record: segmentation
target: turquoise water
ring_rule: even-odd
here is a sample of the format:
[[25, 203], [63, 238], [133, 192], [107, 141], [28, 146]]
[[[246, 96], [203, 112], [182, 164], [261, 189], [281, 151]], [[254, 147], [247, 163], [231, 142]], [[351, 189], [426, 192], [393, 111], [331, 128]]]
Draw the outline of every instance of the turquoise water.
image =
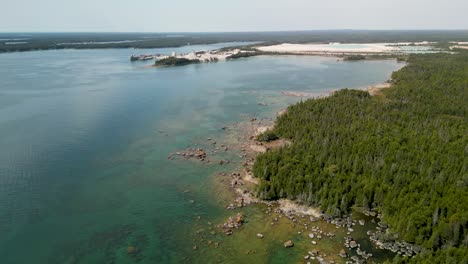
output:
[[[193, 253], [191, 237], [194, 221], [200, 217], [207, 221], [223, 218], [228, 214], [216, 199], [210, 177], [222, 169], [218, 164], [206, 165], [195, 161], [167, 160], [168, 155], [194, 145], [209, 149], [208, 136], [222, 142], [225, 132], [220, 128], [245, 120], [245, 116], [274, 117], [274, 112], [300, 99], [281, 95], [281, 91], [299, 91], [321, 93], [344, 87], [361, 87], [382, 82], [400, 65], [393, 61], [342, 62], [332, 58], [287, 56], [247, 58], [233, 61], [168, 68], [145, 68], [146, 63], [129, 63], [130, 54], [182, 52], [224, 46], [220, 44], [155, 50], [72, 50], [46, 51], [0, 54], [0, 247], [1, 263], [171, 263], [190, 262], [207, 263], [202, 255]], [[224, 170], [234, 169], [240, 159], [234, 150], [211, 157], [215, 160], [223, 158], [232, 161]], [[129, 246], [136, 247], [137, 253], [128, 255], [127, 251]], [[269, 106], [260, 106], [258, 102], [266, 102]]]

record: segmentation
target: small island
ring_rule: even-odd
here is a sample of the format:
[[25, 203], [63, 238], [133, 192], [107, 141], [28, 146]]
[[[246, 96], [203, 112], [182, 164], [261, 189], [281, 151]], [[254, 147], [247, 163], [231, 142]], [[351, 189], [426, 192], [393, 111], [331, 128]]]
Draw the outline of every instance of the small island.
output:
[[195, 63], [199, 63], [201, 61], [197, 60], [193, 60], [185, 58], [169, 57], [168, 57], [156, 61], [154, 65], [154, 66], [159, 67], [178, 66], [182, 66]]
[[153, 65], [155, 67], [160, 67], [183, 66], [191, 64], [202, 63], [206, 63], [222, 61], [234, 59], [244, 58], [266, 54], [270, 54], [268, 52], [264, 52], [250, 47], [251, 46], [242, 46], [244, 47], [230, 48], [224, 48], [216, 50], [204, 51], [206, 50], [199, 51], [195, 51], [190, 53], [182, 54], [177, 54], [174, 52], [170, 55], [160, 55], [162, 54], [151, 55], [145, 54], [136, 56], [135, 54], [130, 57], [130, 61], [143, 61], [152, 59], [156, 59]]

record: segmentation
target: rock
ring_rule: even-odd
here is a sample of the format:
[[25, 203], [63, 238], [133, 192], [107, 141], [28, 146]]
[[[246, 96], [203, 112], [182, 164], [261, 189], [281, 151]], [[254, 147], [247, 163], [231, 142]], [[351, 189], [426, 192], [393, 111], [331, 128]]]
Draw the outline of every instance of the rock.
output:
[[241, 227], [244, 221], [244, 217], [243, 214], [239, 213], [233, 218], [234, 217], [229, 217], [228, 221], [222, 225], [223, 230], [224, 228], [224, 232], [226, 235], [230, 235], [233, 233], [232, 229]]
[[344, 258], [346, 258], [348, 256], [345, 250], [343, 249], [341, 249], [339, 255], [340, 256]]
[[307, 255], [303, 257], [305, 258], [303, 259], [307, 260], [311, 257], [308, 255]]
[[198, 248], [196, 245], [192, 247], [193, 250], [197, 250]]
[[356, 241], [352, 240], [351, 240], [349, 244], [350, 249], [351, 248], [355, 248], [359, 246], [358, 245]]
[[291, 240], [287, 240], [289, 241], [284, 242], [284, 246], [285, 248], [289, 248], [294, 246], [294, 244]]
[[318, 243], [315, 241], [310, 242], [314, 245], [316, 245]]
[[385, 229], [388, 228], [388, 225], [382, 222], [379, 222], [378, 225], [383, 228]]
[[244, 221], [244, 216], [240, 213], [239, 212], [236, 216], [235, 220], [237, 224], [242, 224]]
[[256, 236], [259, 238], [264, 238], [264, 235], [260, 233], [259, 232]]
[[138, 252], [137, 248], [133, 246], [129, 246], [127, 249], [127, 254], [131, 255], [136, 253]]
[[313, 233], [309, 233], [309, 236], [308, 234], [309, 238], [313, 239], [315, 235]]
[[365, 221], [363, 220], [359, 220], [359, 224], [363, 226], [365, 223]]

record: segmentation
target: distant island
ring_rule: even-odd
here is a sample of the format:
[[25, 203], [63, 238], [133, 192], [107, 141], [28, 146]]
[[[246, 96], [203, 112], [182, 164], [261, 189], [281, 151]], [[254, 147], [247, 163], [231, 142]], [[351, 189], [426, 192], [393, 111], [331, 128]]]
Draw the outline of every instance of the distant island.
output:
[[[169, 56], [165, 55], [154, 56], [156, 60], [154, 64], [155, 67], [182, 66], [190, 64], [201, 63], [217, 62], [223, 60], [237, 59], [239, 58], [255, 56], [263, 54], [267, 54], [265, 52], [257, 51], [250, 48], [246, 46], [247, 47], [241, 48], [227, 48], [211, 51], [199, 51], [186, 54], [173, 54]], [[152, 55], [141, 55], [138, 57], [148, 57]]]

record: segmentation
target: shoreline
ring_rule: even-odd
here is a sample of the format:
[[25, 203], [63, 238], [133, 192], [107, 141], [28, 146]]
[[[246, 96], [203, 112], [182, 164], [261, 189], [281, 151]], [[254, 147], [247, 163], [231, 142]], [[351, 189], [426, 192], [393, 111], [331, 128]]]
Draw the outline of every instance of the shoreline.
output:
[[[273, 147], [270, 145], [285, 139], [279, 139], [268, 143], [256, 141], [256, 136], [261, 133], [273, 128], [273, 121], [257, 120], [253, 117], [247, 125], [248, 129], [244, 130], [244, 138], [249, 140], [238, 146], [244, 150], [244, 155], [245, 161], [239, 172], [228, 173], [232, 179], [229, 191], [235, 195], [234, 201], [225, 209], [230, 210], [238, 210], [250, 205], [261, 204], [266, 205], [268, 209], [267, 212], [273, 212], [283, 216], [291, 221], [293, 225], [299, 223], [305, 226], [305, 232], [308, 228], [308, 223], [314, 223], [318, 221], [336, 226], [336, 229], [345, 228], [346, 235], [350, 235], [354, 230], [354, 226], [360, 225], [364, 226], [366, 222], [378, 223], [376, 231], [367, 230], [366, 235], [375, 249], [385, 250], [388, 254], [395, 253], [411, 256], [420, 252], [420, 247], [401, 241], [395, 241], [391, 242], [380, 239], [389, 227], [381, 221], [381, 214], [374, 211], [362, 211], [358, 210], [351, 213], [340, 218], [331, 217], [323, 213], [319, 208], [302, 204], [294, 200], [286, 199], [281, 199], [273, 201], [264, 200], [257, 197], [254, 193], [255, 187], [259, 184], [259, 180], [253, 176], [251, 170], [257, 155], [274, 148], [283, 147], [291, 142], [286, 144], [282, 143]], [[351, 237], [346, 236], [344, 245], [347, 250], [341, 250], [338, 255], [338, 261], [348, 259], [353, 255], [351, 260], [365, 260], [371, 258], [373, 255], [360, 247], [360, 245]], [[375, 85], [370, 85], [359, 90], [367, 90], [371, 96], [376, 96], [380, 95], [383, 89], [387, 89], [391, 87], [391, 83], [386, 82]], [[324, 259], [327, 255], [321, 255], [317, 252], [309, 252], [304, 258], [311, 259]], [[335, 237], [334, 233], [324, 233], [318, 228], [318, 232], [310, 233], [308, 238], [320, 237], [322, 233], [327, 237]], [[362, 218], [354, 218], [353, 213], [366, 215], [372, 219], [361, 220]], [[287, 108], [276, 112], [277, 117], [287, 112]], [[327, 95], [323, 95], [319, 98], [324, 98], [333, 94], [335, 92], [331, 90]], [[404, 245], [404, 250], [400, 249], [400, 245]], [[301, 219], [308, 219], [304, 224]], [[312, 240], [312, 244], [316, 244], [316, 240]], [[264, 234], [259, 234], [262, 239]]]
[[[246, 160], [243, 163], [243, 173], [241, 175], [240, 179], [247, 182], [258, 184], [258, 179], [251, 174], [251, 170], [257, 155], [273, 149], [284, 147], [293, 143], [288, 140], [282, 139], [278, 139], [268, 142], [261, 142], [256, 139], [258, 135], [274, 128], [274, 121], [271, 121], [266, 124], [259, 122], [254, 118], [251, 121], [251, 128], [247, 129], [246, 136], [243, 138], [247, 140], [247, 144], [242, 144], [242, 149], [247, 150], [245, 156]], [[279, 204], [286, 208], [293, 209], [293, 211], [304, 212], [309, 210], [314, 211], [317, 216], [321, 216], [322, 214], [316, 212], [318, 208], [310, 207], [304, 208], [304, 206], [295, 202], [295, 201], [287, 199], [280, 199]], [[305, 97], [310, 97], [310, 99], [326, 98], [332, 95], [338, 90], [331, 90], [326, 94], [322, 94], [302, 92], [281, 92], [282, 96]], [[360, 88], [356, 88], [356, 90], [363, 90], [368, 91], [371, 96], [376, 96], [380, 95], [383, 89], [391, 88], [391, 83], [387, 81], [385, 82]], [[256, 202], [271, 202], [264, 200], [245, 196], [247, 190], [242, 189], [235, 192], [243, 194], [237, 198], [243, 197], [252, 200], [257, 200]], [[285, 108], [275, 112], [276, 118], [287, 113], [287, 108]]]
[[[395, 245], [379, 240], [384, 229], [376, 225], [381, 221], [377, 212], [365, 212], [368, 218], [364, 218], [359, 210], [351, 213], [341, 218], [333, 218], [322, 212], [321, 209], [292, 200], [284, 199], [273, 201], [264, 200], [257, 197], [256, 190], [260, 180], [253, 176], [252, 169], [257, 155], [266, 151], [287, 145], [292, 143], [281, 139], [268, 143], [256, 141], [256, 136], [261, 133], [273, 128], [275, 118], [287, 113], [287, 108], [272, 108], [273, 118], [266, 117], [260, 118], [253, 114], [241, 114], [241, 121], [230, 123], [222, 127], [224, 134], [221, 138], [208, 138], [206, 143], [212, 144], [215, 140], [221, 148], [227, 147], [241, 159], [236, 158], [222, 161], [217, 158], [211, 156], [209, 148], [203, 149], [209, 157], [200, 156], [200, 161], [211, 166], [223, 166], [231, 164], [228, 170], [219, 169], [212, 175], [211, 180], [214, 188], [213, 195], [219, 207], [224, 209], [224, 213], [215, 219], [208, 219], [210, 224], [207, 231], [200, 231], [206, 228], [198, 215], [195, 219], [194, 228], [193, 250], [201, 252], [206, 249], [213, 248], [235, 248], [247, 250], [247, 255], [252, 254], [260, 256], [257, 250], [281, 244], [291, 240], [302, 253], [294, 254], [294, 258], [321, 259], [338, 263], [351, 260], [351, 258], [362, 260], [369, 258], [373, 260], [383, 260], [393, 258], [394, 251], [385, 250]], [[332, 95], [337, 90], [330, 90], [325, 94], [302, 92], [278, 92], [279, 98], [307, 96], [311, 98], [325, 98]], [[391, 86], [388, 82], [353, 89], [366, 90], [373, 96], [378, 95], [380, 91]], [[198, 150], [189, 150], [189, 152], [176, 154], [180, 157], [195, 156], [199, 155]], [[246, 239], [253, 239], [260, 244], [250, 246], [238, 246]], [[282, 233], [281, 238], [273, 240], [272, 233]], [[309, 251], [311, 242], [316, 251]], [[208, 248], [203, 246], [208, 238]], [[364, 242], [362, 248], [358, 241]], [[210, 241], [217, 241], [213, 245]], [[355, 229], [357, 234], [353, 235]]]

